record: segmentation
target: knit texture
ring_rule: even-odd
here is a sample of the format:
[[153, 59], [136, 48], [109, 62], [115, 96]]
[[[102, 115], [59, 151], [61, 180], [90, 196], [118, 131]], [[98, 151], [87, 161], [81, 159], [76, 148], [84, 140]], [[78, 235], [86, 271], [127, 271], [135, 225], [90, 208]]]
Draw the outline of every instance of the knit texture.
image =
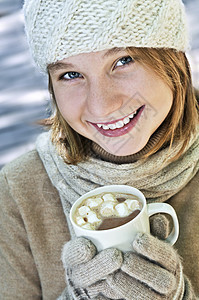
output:
[[166, 238], [168, 237], [171, 230], [171, 223], [167, 217], [164, 214], [160, 213], [158, 214], [156, 214], [150, 217], [149, 222], [150, 220], [150, 232], [153, 236], [157, 237], [162, 240], [168, 239]]
[[199, 168], [199, 159], [198, 155], [199, 145], [199, 129], [197, 135], [192, 138], [188, 147], [183, 155], [176, 161], [169, 163], [168, 160], [174, 157], [180, 146], [178, 143], [174, 144], [168, 156], [168, 148], [161, 150], [144, 161], [140, 160], [133, 163], [118, 165], [115, 168], [115, 164], [90, 157], [86, 162], [82, 162], [77, 165], [67, 165], [57, 153], [55, 146], [51, 143], [51, 131], [41, 134], [38, 138], [36, 144], [37, 150], [52, 183], [55, 186], [59, 193], [71, 235], [74, 236], [74, 232], [69, 218], [69, 214], [71, 206], [80, 196], [93, 189], [102, 186], [116, 184], [126, 184], [140, 189], [146, 197], [148, 203], [153, 202], [164, 202], [183, 188], [194, 176], [197, 172]]
[[[106, 249], [95, 256], [95, 247], [92, 242], [84, 238], [80, 237], [72, 240], [66, 243], [63, 248], [62, 253], [62, 260], [65, 270], [67, 286], [68, 286], [68, 293], [73, 297], [70, 299], [81, 300], [85, 300], [93, 298], [97, 295], [102, 291], [107, 290], [108, 294], [112, 292], [111, 297], [112, 295], [114, 299], [115, 294], [108, 285], [104, 285], [104, 279], [103, 282], [99, 282], [102, 278], [106, 278], [110, 274], [116, 271], [121, 267], [123, 260], [122, 254], [119, 250], [115, 249]], [[57, 300], [65, 300], [65, 292], [64, 290], [63, 296]]]
[[[139, 300], [154, 300], [152, 299], [161, 300], [161, 299], [168, 300], [182, 300], [184, 293], [184, 279], [181, 261], [178, 255], [171, 245], [167, 244], [148, 234], [138, 234], [133, 243], [133, 247], [136, 253], [128, 252], [124, 254], [124, 262], [120, 270], [122, 270], [108, 276], [107, 281], [114, 291], [118, 291], [123, 299], [130, 300], [134, 299]], [[193, 293], [191, 297], [195, 297]]]
[[[167, 130], [167, 126], [163, 123], [153, 134], [150, 138], [146, 145], [141, 150], [136, 153], [130, 155], [124, 156], [119, 156], [112, 154], [108, 152], [95, 142], [92, 142], [91, 147], [92, 154], [94, 157], [102, 159], [109, 162], [118, 164], [131, 163], [141, 159], [151, 150], [154, 148], [161, 139], [163, 137]], [[162, 148], [166, 147], [166, 145], [165, 144]]]
[[89, 240], [79, 237], [81, 238], [76, 239], [65, 244], [62, 250], [62, 260], [65, 267], [71, 267], [75, 266], [78, 261], [78, 264], [82, 264], [90, 260], [95, 256], [96, 252], [96, 248], [93, 243]]
[[46, 71], [47, 65], [74, 55], [118, 47], [142, 47], [165, 48], [172, 48], [178, 51], [185, 51], [188, 47], [187, 22], [185, 16], [185, 10], [181, 0], [106, 0], [85, 0], [26, 0], [24, 5], [25, 27], [31, 51], [36, 64], [44, 71]]
[[[88, 240], [84, 238], [76, 238], [66, 243], [62, 252], [62, 259], [66, 274], [66, 280], [68, 284], [69, 291], [73, 295], [72, 299], [79, 300], [89, 300], [101, 294], [109, 299], [144, 300], [154, 300], [168, 299], [182, 300], [185, 291], [184, 278], [181, 261], [180, 257], [171, 245], [161, 241], [149, 234], [140, 234], [138, 233], [132, 245], [135, 252], [127, 252], [122, 254], [118, 249], [106, 249], [95, 255], [92, 248], [92, 243]], [[190, 300], [194, 295], [192, 289], [188, 289], [190, 293]], [[72, 260], [72, 265], [69, 264]]]
[[[54, 300], [62, 293], [66, 286], [65, 281], [63, 268], [60, 257], [62, 247], [70, 238], [64, 215], [62, 206], [58, 192], [52, 185], [37, 152], [33, 150], [5, 166], [0, 173], [0, 189], [1, 193], [0, 200], [0, 250], [0, 299], [28, 299], [33, 299]], [[198, 199], [199, 191], [199, 171], [194, 178], [178, 193], [174, 196], [170, 198], [168, 202], [173, 206], [178, 216], [180, 227], [180, 235], [175, 247], [183, 258], [183, 266], [184, 272], [189, 278], [198, 297], [199, 297], [199, 250], [198, 246], [199, 210], [199, 203]], [[186, 293], [183, 300], [196, 300], [191, 293], [190, 284], [186, 279]], [[114, 167], [117, 171], [118, 164]], [[67, 300], [71, 299], [66, 297]]]
[[[70, 294], [72, 299], [79, 300], [85, 300], [92, 299], [101, 292], [109, 298], [114, 299], [120, 299], [121, 297], [120, 292], [112, 288], [105, 279], [109, 274], [119, 270], [123, 261], [123, 257], [121, 256], [121, 252], [116, 249], [107, 249], [103, 251], [98, 255], [96, 255], [96, 248], [92, 242], [82, 237], [73, 239], [65, 244], [62, 250], [62, 260], [65, 271], [66, 281], [68, 289], [64, 290], [61, 296], [57, 300], [71, 299], [66, 296]], [[153, 226], [155, 229], [156, 235], [162, 238], [168, 231], [168, 219], [162, 214], [153, 215], [153, 219], [151, 230], [153, 233]], [[163, 284], [167, 287], [170, 283], [167, 276], [165, 285], [165, 281]], [[139, 257], [135, 257], [135, 262], [133, 267], [136, 267], [136, 262], [139, 262]], [[136, 271], [140, 270], [139, 265]], [[164, 277], [161, 279], [160, 284], [161, 284]], [[129, 261], [127, 256], [126, 262]], [[132, 266], [132, 261], [129, 262]]]

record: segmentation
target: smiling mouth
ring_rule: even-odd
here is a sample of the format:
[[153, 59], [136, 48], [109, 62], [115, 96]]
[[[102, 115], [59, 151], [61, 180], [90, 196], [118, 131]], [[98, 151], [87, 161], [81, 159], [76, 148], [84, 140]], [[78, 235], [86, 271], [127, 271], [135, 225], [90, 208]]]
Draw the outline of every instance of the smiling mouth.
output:
[[129, 132], [137, 123], [145, 107], [145, 105], [142, 106], [134, 112], [120, 120], [116, 122], [98, 123], [90, 123], [103, 135], [111, 137], [115, 137], [123, 135]]

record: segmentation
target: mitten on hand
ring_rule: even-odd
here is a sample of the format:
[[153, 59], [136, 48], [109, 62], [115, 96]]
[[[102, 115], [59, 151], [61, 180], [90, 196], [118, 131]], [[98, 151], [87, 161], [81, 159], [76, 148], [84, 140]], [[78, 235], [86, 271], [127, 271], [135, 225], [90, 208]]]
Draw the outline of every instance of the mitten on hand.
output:
[[135, 299], [138, 300], [161, 300], [166, 299], [175, 300], [173, 299], [179, 300], [183, 299], [184, 291], [184, 279], [181, 261], [179, 256], [170, 244], [168, 244], [148, 234], [137, 234], [137, 235], [133, 243], [134, 252], [128, 252], [124, 254], [124, 261], [120, 271], [115, 272], [107, 277], [107, 282], [115, 292], [120, 293], [120, 297], [129, 300]]
[[168, 218], [163, 214], [159, 213], [154, 215], [149, 218], [150, 224], [150, 231], [153, 236], [157, 237], [162, 240], [164, 240], [169, 236], [170, 230], [170, 223]]
[[94, 245], [91, 241], [81, 237], [70, 241], [65, 244], [63, 248], [62, 255], [62, 260], [65, 270], [66, 277], [66, 281], [68, 286], [68, 292], [71, 299], [85, 299], [92, 299], [100, 294], [101, 291], [105, 291], [108, 297], [109, 296], [117, 297], [115, 293], [111, 289], [107, 283], [105, 279], [108, 275], [118, 270], [121, 266], [123, 261], [123, 257], [121, 251], [112, 248], [104, 250], [97, 254], [96, 253], [96, 249]]

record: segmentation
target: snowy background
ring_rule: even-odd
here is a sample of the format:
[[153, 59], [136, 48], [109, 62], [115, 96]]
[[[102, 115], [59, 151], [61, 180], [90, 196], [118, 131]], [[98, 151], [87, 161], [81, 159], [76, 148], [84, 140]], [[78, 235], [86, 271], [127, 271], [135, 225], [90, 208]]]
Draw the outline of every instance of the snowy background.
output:
[[[47, 78], [36, 70], [33, 65], [31, 58], [29, 54], [23, 27], [23, 17], [21, 9], [23, 1], [17, 0], [0, 0], [0, 168], [5, 164], [27, 151], [33, 148], [36, 137], [43, 129], [41, 126], [37, 125], [37, 121], [48, 116], [50, 111], [50, 103], [47, 88]], [[191, 64], [194, 82], [195, 86], [199, 88], [199, 24], [198, 20], [199, 12], [199, 0], [185, 0], [190, 30], [192, 50], [187, 54]]]

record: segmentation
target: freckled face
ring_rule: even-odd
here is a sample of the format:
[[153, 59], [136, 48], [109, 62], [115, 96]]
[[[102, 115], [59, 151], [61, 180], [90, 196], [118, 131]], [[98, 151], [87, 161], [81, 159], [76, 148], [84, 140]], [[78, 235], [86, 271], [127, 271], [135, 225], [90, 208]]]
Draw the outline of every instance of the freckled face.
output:
[[146, 144], [151, 136], [164, 120], [169, 112], [173, 102], [173, 97], [171, 89], [150, 69], [144, 67], [133, 59], [124, 49], [113, 49], [108, 51], [103, 51], [81, 54], [60, 61], [49, 69], [55, 96], [60, 112], [69, 125], [77, 132], [83, 136], [95, 142], [111, 154], [122, 156], [133, 154], [141, 150]]

